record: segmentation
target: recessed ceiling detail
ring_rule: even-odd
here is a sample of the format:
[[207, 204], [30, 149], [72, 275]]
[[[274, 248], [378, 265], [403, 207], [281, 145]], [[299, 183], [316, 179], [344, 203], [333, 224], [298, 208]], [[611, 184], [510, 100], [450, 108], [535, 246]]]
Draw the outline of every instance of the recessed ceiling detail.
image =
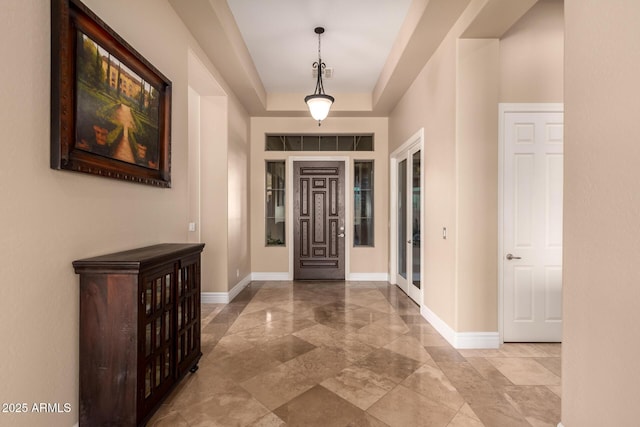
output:
[[375, 85], [393, 44], [405, 19], [411, 0], [272, 0], [268, 1], [246, 0], [228, 0], [229, 6], [267, 92], [296, 93], [307, 93], [315, 78], [307, 69], [316, 59], [317, 36], [310, 29], [322, 24], [327, 30], [322, 39], [322, 58], [328, 67], [341, 70], [325, 89], [332, 93], [370, 93]]

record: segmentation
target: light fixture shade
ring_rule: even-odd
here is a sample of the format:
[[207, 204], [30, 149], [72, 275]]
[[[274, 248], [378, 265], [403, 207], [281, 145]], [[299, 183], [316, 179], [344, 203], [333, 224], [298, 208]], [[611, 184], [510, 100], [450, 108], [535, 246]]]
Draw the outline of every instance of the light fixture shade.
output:
[[307, 104], [311, 115], [315, 120], [320, 121], [324, 120], [327, 117], [334, 99], [332, 96], [324, 94], [315, 94], [313, 95], [309, 95], [305, 97], [305, 101]]

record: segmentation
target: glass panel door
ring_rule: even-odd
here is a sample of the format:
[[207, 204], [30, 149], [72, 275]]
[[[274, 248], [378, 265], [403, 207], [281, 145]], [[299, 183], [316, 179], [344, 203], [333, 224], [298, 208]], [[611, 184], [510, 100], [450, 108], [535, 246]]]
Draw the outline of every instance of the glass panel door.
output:
[[420, 232], [421, 226], [421, 187], [420, 183], [421, 171], [421, 151], [416, 151], [412, 157], [412, 231], [412, 284], [418, 289], [420, 289], [421, 258], [420, 254], [421, 250], [421, 236]]
[[405, 241], [407, 241], [407, 225], [406, 221], [407, 215], [407, 160], [402, 160], [398, 165], [398, 187], [397, 196], [398, 216], [397, 214], [398, 222], [398, 273], [405, 281], [407, 278], [407, 254]]
[[397, 266], [396, 284], [413, 300], [420, 304], [422, 296], [421, 286], [422, 258], [421, 250], [422, 240], [421, 236], [422, 222], [422, 168], [421, 149], [420, 145], [414, 145], [396, 157], [397, 187], [396, 212], [397, 252], [396, 256]]

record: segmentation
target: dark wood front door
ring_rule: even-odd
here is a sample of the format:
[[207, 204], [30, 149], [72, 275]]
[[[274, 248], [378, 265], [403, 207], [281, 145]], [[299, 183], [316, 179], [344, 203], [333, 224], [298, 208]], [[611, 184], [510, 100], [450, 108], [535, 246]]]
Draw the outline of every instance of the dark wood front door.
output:
[[345, 280], [345, 262], [344, 173], [344, 162], [336, 161], [294, 161], [294, 280]]

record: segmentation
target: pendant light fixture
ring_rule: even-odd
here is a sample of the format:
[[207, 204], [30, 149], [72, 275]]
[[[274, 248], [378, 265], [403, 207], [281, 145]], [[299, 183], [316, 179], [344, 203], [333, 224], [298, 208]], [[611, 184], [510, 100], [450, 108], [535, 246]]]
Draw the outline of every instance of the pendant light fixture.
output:
[[320, 126], [322, 120], [326, 119], [332, 104], [336, 100], [332, 96], [325, 94], [323, 84], [322, 77], [323, 71], [326, 67], [325, 63], [321, 61], [321, 52], [320, 37], [325, 31], [324, 27], [316, 27], [314, 31], [318, 36], [318, 61], [313, 63], [313, 68], [317, 70], [317, 80], [315, 89], [313, 94], [305, 97], [305, 101], [313, 118], [318, 121], [318, 125]]

